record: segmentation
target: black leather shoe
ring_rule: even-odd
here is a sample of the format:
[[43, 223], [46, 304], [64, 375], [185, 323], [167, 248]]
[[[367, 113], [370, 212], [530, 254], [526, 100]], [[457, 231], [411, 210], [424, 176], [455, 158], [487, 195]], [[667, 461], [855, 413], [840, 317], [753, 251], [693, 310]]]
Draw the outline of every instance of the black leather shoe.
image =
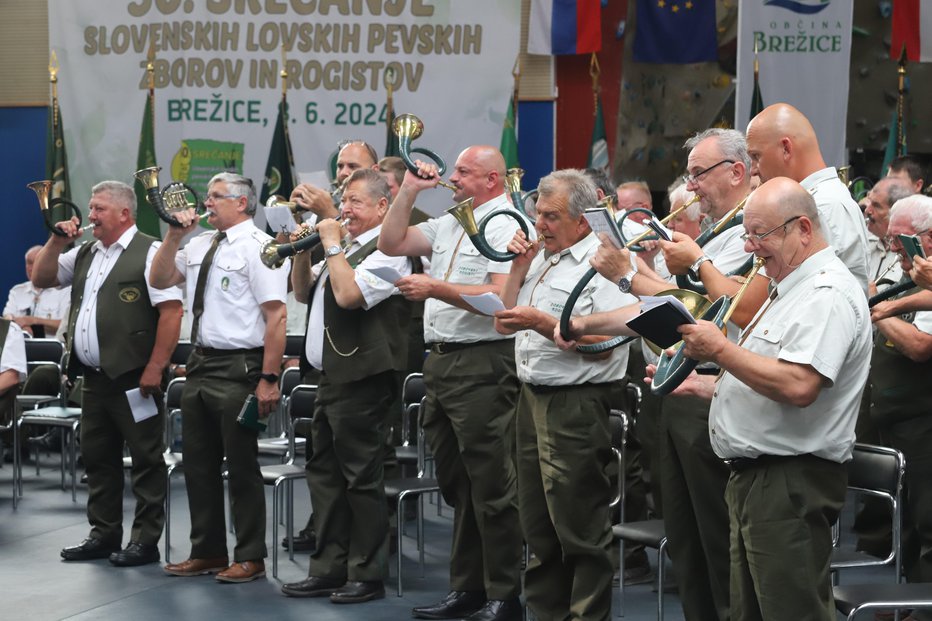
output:
[[160, 561], [160, 554], [157, 546], [150, 544], [144, 544], [137, 542], [130, 542], [125, 549], [110, 554], [109, 559], [110, 563], [116, 566], [125, 567], [138, 566], [158, 562]]
[[506, 600], [488, 600], [483, 608], [466, 617], [464, 621], [521, 621], [522, 617], [522, 607], [519, 598], [513, 598]]
[[382, 581], [349, 581], [345, 585], [333, 592], [330, 596], [330, 602], [338, 604], [345, 604], [360, 603], [385, 598], [385, 593], [384, 586]]
[[457, 619], [465, 617], [481, 609], [487, 602], [484, 591], [451, 591], [438, 603], [430, 606], [416, 607], [412, 610], [413, 617], [423, 619]]
[[301, 581], [293, 583], [286, 583], [282, 585], [281, 590], [286, 595], [294, 597], [320, 597], [329, 596], [344, 585], [347, 581], [333, 578], [311, 576]]
[[[313, 551], [316, 547], [316, 534], [312, 531], [305, 531], [303, 530], [293, 537], [293, 548], [295, 552]], [[281, 545], [284, 549], [288, 549], [288, 537], [283, 538]]]
[[80, 544], [76, 546], [68, 547], [61, 550], [61, 558], [67, 561], [82, 561], [108, 558], [111, 553], [120, 551], [119, 544], [107, 542], [99, 538], [89, 537]]

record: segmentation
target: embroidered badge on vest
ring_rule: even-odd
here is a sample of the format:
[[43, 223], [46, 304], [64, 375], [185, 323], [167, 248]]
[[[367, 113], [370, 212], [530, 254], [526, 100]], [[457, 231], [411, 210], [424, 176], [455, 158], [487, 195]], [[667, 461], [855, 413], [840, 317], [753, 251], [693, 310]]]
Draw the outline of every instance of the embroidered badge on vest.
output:
[[224, 276], [221, 280], [221, 289], [226, 292], [229, 288], [230, 281], [228, 277]]
[[119, 295], [120, 300], [127, 303], [132, 303], [137, 301], [141, 296], [140, 290], [136, 287], [127, 287], [120, 290]]

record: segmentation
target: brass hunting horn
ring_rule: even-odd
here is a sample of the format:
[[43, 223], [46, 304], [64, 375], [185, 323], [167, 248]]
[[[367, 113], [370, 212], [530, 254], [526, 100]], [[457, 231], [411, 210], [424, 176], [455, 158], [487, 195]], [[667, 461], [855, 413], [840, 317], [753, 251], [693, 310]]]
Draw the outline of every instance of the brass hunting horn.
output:
[[134, 175], [143, 185], [146, 190], [147, 200], [161, 219], [170, 225], [178, 227], [183, 225], [171, 214], [180, 212], [193, 207], [202, 220], [207, 217], [206, 206], [200, 200], [193, 188], [181, 182], [172, 182], [160, 191], [158, 178], [161, 167], [155, 166], [136, 171]]
[[27, 184], [27, 187], [31, 189], [36, 193], [39, 203], [40, 208], [46, 228], [52, 233], [63, 237], [68, 235], [54, 225], [58, 222], [51, 220], [54, 216], [53, 209], [59, 206], [63, 206], [69, 208], [78, 219], [79, 233], [93, 228], [92, 224], [81, 227], [83, 221], [81, 212], [75, 203], [69, 200], [61, 198], [49, 198], [53, 186], [53, 182], [49, 180], [42, 180]]
[[[703, 233], [694, 241], [702, 248], [713, 239], [726, 230], [743, 223], [743, 209], [750, 195], [743, 199], [714, 226]], [[694, 280], [688, 275], [676, 275], [676, 283], [679, 288], [691, 290], [705, 295], [708, 291], [700, 280]], [[744, 263], [734, 270], [725, 274], [728, 277], [746, 274], [751, 269], [754, 262], [753, 255], [750, 255]]]

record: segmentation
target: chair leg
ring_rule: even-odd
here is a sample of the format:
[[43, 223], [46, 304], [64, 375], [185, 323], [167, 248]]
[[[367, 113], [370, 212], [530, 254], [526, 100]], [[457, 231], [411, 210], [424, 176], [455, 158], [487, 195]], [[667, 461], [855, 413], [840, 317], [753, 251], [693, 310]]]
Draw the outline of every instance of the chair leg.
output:
[[76, 447], [77, 441], [77, 434], [79, 425], [79, 421], [75, 421], [72, 426], [71, 439], [70, 461], [72, 493], [72, 501], [76, 503], [76, 487], [77, 483], [76, 472], [76, 463], [77, 451]]
[[397, 548], [396, 554], [397, 568], [397, 597], [403, 597], [402, 578], [403, 544], [403, 525], [404, 507], [403, 503], [405, 496], [404, 492], [400, 492], [396, 502], [396, 526]]
[[423, 494], [418, 493], [417, 498], [418, 505], [417, 510], [417, 544], [419, 552], [419, 560], [422, 579], [425, 575], [425, 556], [424, 533], [423, 497]]
[[[66, 456], [70, 455], [70, 451], [66, 453], [66, 447], [70, 447], [70, 442], [66, 442], [67, 438], [67, 432], [62, 432], [60, 440], [60, 467], [61, 489], [65, 490]], [[73, 442], [72, 438], [71, 442]]]
[[166, 564], [171, 563], [170, 559], [171, 517], [171, 475], [173, 471], [173, 468], [168, 468], [166, 474], [165, 516], [165, 546], [164, 544], [165, 552], [165, 558]]
[[[14, 418], [11, 428], [13, 435], [13, 474], [12, 478], [13, 482], [13, 490], [12, 498], [14, 511], [17, 507], [20, 490], [19, 487], [19, 482], [21, 475], [20, 467], [21, 467], [19, 451], [19, 439], [20, 427], [18, 419]], [[15, 409], [14, 416], [15, 418]]]
[[272, 572], [273, 578], [277, 578], [278, 560], [278, 547], [277, 543], [278, 539], [279, 511], [279, 488], [280, 478], [273, 486], [273, 496], [272, 501], [273, 509], [272, 532], [273, 543], [272, 548], [272, 560], [273, 570]]
[[[294, 529], [293, 526], [294, 514], [293, 485], [294, 481], [290, 478], [287, 482], [287, 513], [286, 522], [287, 534], [289, 545], [289, 560], [294, 561], [293, 533]], [[277, 545], [277, 538], [274, 543]]]
[[623, 538], [619, 538], [619, 564], [620, 568], [619, 585], [619, 617], [625, 617], [625, 604], [624, 597], [625, 599], [624, 587], [625, 589], [624, 573], [625, 543]]
[[658, 567], [657, 571], [658, 581], [658, 621], [662, 621], [664, 614], [664, 568], [666, 540], [665, 538], [661, 543], [658, 549]]

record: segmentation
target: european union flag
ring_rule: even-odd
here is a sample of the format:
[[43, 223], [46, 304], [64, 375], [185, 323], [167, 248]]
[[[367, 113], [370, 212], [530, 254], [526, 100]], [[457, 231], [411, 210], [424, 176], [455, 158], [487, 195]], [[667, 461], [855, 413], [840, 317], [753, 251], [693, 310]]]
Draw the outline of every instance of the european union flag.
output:
[[682, 64], [713, 61], [718, 60], [715, 0], [637, 0], [636, 33], [633, 48], [633, 59], [637, 62]]

